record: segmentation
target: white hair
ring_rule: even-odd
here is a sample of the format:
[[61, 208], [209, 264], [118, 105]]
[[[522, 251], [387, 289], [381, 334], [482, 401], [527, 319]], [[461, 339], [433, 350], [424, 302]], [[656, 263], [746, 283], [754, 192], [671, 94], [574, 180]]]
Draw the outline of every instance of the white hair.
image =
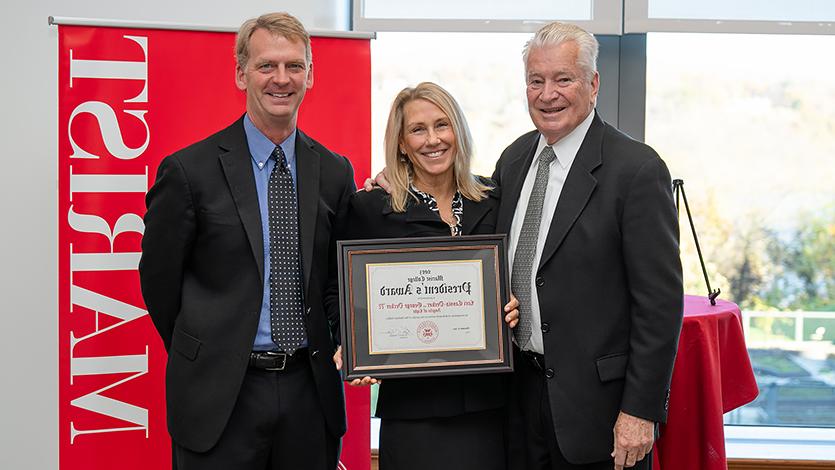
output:
[[590, 81], [597, 70], [598, 42], [592, 34], [573, 24], [558, 22], [552, 22], [539, 29], [535, 34], [525, 45], [523, 49], [523, 59], [526, 69], [529, 54], [532, 49], [547, 46], [555, 46], [572, 41], [576, 43], [578, 47], [577, 63], [586, 74]]

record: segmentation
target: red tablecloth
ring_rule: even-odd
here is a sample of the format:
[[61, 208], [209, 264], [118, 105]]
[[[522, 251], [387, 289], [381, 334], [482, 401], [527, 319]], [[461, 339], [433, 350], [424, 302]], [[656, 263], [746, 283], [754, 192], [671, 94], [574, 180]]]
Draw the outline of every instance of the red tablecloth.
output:
[[740, 310], [736, 304], [718, 299], [716, 306], [711, 306], [707, 298], [698, 296], [685, 296], [684, 317], [677, 355], [673, 371], [667, 423], [661, 426], [661, 436], [654, 448], [654, 470], [727, 470], [724, 440], [723, 414], [752, 401], [758, 396], [758, 390], [744, 341]]

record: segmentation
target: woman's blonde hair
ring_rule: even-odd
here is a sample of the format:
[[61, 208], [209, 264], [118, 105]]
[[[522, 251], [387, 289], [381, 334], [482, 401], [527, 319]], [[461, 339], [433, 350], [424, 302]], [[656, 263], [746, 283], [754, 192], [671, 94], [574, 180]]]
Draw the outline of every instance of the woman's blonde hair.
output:
[[[453, 97], [443, 88], [433, 82], [423, 82], [412, 88], [404, 88], [394, 99], [388, 119], [384, 141], [386, 165], [386, 176], [390, 184], [391, 206], [395, 212], [405, 212], [410, 191], [409, 190], [414, 170], [408, 156], [399, 151], [404, 135], [404, 106], [413, 100], [422, 99], [435, 105], [443, 111], [450, 120], [455, 137], [455, 155], [453, 165], [453, 176], [458, 190], [464, 198], [474, 201], [479, 201], [486, 197], [486, 192], [493, 189], [471, 173], [470, 164], [473, 152], [472, 136], [461, 108]], [[416, 195], [411, 196], [417, 200]]]

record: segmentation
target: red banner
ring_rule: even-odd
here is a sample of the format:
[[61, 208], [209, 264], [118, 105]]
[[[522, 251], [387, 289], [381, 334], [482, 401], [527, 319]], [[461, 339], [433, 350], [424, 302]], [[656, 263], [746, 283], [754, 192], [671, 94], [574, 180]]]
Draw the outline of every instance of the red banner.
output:
[[[225, 127], [243, 114], [245, 97], [234, 85], [234, 33], [220, 33], [65, 26], [59, 28], [59, 149], [58, 161], [59, 295], [58, 309], [60, 469], [168, 469], [171, 465], [171, 451], [165, 416], [164, 383], [166, 353], [143, 304], [137, 271], [143, 230], [144, 196], [153, 182], [158, 162], [165, 156]], [[315, 85], [307, 94], [300, 113], [299, 127], [329, 148], [352, 159], [358, 183], [370, 174], [370, 56], [368, 40], [313, 37]], [[348, 390], [349, 433], [343, 442], [342, 466], [348, 470], [369, 469], [369, 398], [366, 390]]]

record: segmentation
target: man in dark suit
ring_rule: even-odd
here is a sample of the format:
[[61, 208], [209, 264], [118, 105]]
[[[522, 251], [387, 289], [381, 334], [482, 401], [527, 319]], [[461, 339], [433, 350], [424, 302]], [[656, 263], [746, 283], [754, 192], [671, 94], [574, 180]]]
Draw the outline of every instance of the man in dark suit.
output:
[[628, 137], [600, 119], [594, 110], [599, 84], [596, 64], [598, 45], [594, 36], [573, 25], [553, 23], [542, 28], [526, 45], [524, 54], [529, 112], [537, 130], [521, 136], [501, 154], [493, 178], [502, 189], [497, 231], [508, 233], [512, 288], [520, 304], [520, 322], [515, 331], [517, 347], [511, 399], [510, 456], [512, 468], [539, 469], [595, 469], [650, 468], [655, 425], [665, 420], [669, 387], [682, 315], [683, 297], [677, 223], [669, 173], [662, 159], [649, 147]]
[[289, 14], [277, 13], [246, 21], [238, 32], [236, 83], [246, 94], [246, 115], [225, 129], [164, 159], [148, 196], [140, 274], [147, 309], [169, 353], [166, 382], [168, 422], [178, 469], [335, 469], [338, 461], [339, 441], [346, 428], [342, 384], [335, 365], [338, 354], [335, 345], [338, 306], [333, 295], [336, 268], [334, 233], [355, 189], [351, 164], [297, 129], [297, 112], [307, 89], [314, 85], [310, 37], [300, 22]]

